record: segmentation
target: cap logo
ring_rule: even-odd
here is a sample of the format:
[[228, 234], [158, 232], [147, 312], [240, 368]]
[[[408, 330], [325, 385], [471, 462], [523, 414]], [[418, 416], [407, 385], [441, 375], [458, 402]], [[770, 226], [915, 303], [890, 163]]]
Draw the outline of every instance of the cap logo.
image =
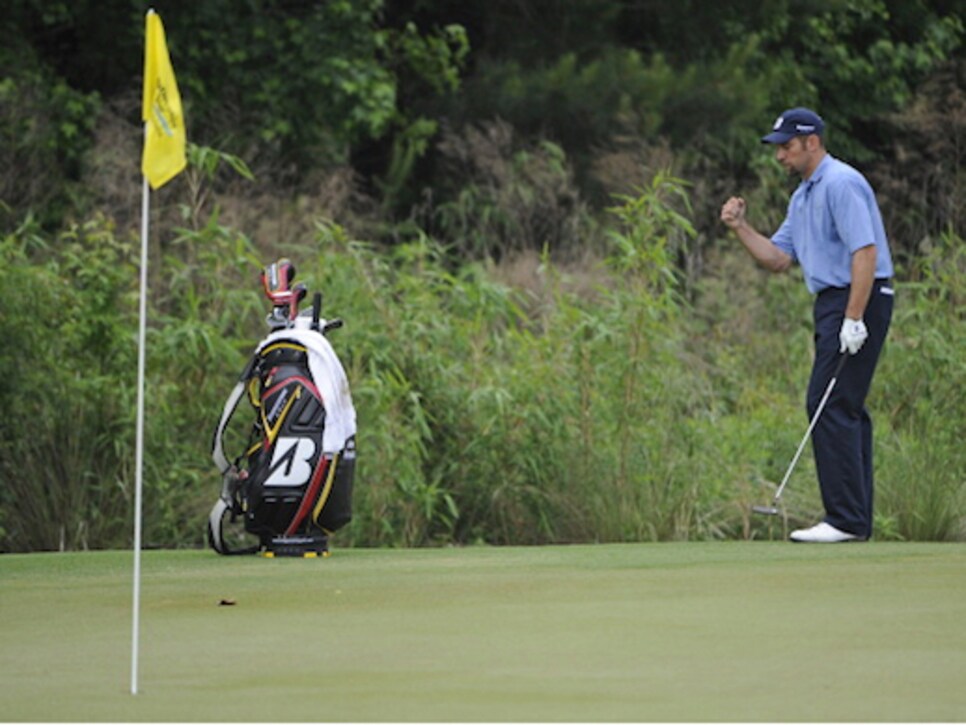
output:
[[784, 117], [783, 116], [779, 116], [776, 120], [773, 126], [773, 131], [778, 131], [781, 127], [784, 121]]
[[808, 133], [812, 133], [815, 129], [815, 125], [796, 124], [796, 130], [800, 132]]

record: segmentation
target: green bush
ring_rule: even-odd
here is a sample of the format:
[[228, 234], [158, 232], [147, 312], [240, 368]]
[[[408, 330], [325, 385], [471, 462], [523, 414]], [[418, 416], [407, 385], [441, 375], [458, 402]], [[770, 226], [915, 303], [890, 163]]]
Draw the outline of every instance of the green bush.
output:
[[125, 525], [133, 466], [128, 454], [133, 448], [136, 354], [132, 332], [136, 306], [131, 248], [116, 240], [106, 220], [98, 219], [68, 229], [48, 246], [27, 225], [0, 242], [0, 333], [8, 346], [0, 364], [3, 379], [0, 406], [6, 412], [0, 425], [0, 504], [4, 534], [2, 550], [69, 549], [117, 545]]
[[[808, 295], [797, 276], [765, 276], [737, 251], [724, 251], [688, 301], [674, 260], [693, 238], [686, 184], [660, 173], [650, 186], [618, 199], [604, 223], [610, 247], [599, 290], [577, 295], [562, 268], [544, 255], [536, 296], [497, 283], [487, 263], [455, 263], [444, 247], [416, 229], [388, 251], [353, 239], [338, 224], [319, 221], [315, 240], [289, 248], [303, 282], [325, 294], [323, 314], [347, 322], [330, 338], [347, 369], [359, 420], [354, 522], [337, 536], [337, 546], [401, 546], [782, 537], [785, 525], [811, 522], [821, 511], [811, 456], [803, 456], [787, 492], [788, 521], [754, 519], [749, 507], [770, 499], [805, 427], [804, 392], [811, 357]], [[0, 330], [16, 354], [0, 358], [5, 416], [0, 433], [0, 533], [3, 550], [121, 547], [129, 544], [133, 484], [137, 274], [131, 246], [116, 240], [108, 222], [96, 218], [49, 241], [27, 224], [0, 245]], [[150, 546], [203, 546], [205, 516], [221, 487], [207, 447], [225, 398], [264, 328], [257, 272], [265, 261], [249, 239], [218, 223], [216, 214], [201, 228], [180, 230], [152, 268], [147, 357], [144, 541]], [[876, 422], [879, 536], [890, 538], [962, 540], [964, 533], [963, 324], [966, 278], [962, 240], [952, 231], [924, 251], [922, 264], [901, 274], [894, 325], [869, 402]]]

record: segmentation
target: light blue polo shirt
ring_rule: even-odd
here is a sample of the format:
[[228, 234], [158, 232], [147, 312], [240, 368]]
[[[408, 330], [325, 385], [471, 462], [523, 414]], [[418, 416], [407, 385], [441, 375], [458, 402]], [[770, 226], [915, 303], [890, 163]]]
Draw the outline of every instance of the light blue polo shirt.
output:
[[880, 212], [872, 188], [859, 171], [827, 154], [808, 180], [803, 180], [790, 199], [786, 218], [770, 241], [792, 257], [802, 268], [809, 292], [817, 293], [829, 287], [848, 287], [851, 282], [851, 255], [857, 250], [873, 244], [877, 247], [875, 278], [890, 278], [893, 274], [891, 255]]

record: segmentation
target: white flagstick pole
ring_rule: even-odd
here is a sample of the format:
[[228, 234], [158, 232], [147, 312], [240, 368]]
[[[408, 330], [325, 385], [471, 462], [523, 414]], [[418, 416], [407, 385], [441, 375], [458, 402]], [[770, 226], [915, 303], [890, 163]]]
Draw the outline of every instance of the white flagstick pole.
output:
[[140, 283], [139, 324], [138, 347], [138, 380], [136, 442], [136, 477], [135, 500], [133, 602], [132, 639], [131, 695], [137, 695], [138, 689], [139, 630], [142, 517], [143, 460], [144, 436], [144, 407], [146, 331], [146, 304], [148, 277], [147, 273], [148, 259], [149, 200], [150, 195], [147, 177], [143, 177]]

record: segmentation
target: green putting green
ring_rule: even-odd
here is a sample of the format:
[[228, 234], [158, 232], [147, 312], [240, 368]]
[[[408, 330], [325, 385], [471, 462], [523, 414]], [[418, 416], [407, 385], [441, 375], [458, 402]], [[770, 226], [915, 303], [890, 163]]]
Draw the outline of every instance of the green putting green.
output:
[[133, 555], [129, 552], [0, 555], [0, 720], [18, 721], [966, 721], [966, 545], [879, 543], [814, 546], [772, 542], [732, 542], [403, 550], [336, 550], [330, 559], [221, 558], [206, 551], [150, 551], [143, 553], [139, 694], [130, 694]]

